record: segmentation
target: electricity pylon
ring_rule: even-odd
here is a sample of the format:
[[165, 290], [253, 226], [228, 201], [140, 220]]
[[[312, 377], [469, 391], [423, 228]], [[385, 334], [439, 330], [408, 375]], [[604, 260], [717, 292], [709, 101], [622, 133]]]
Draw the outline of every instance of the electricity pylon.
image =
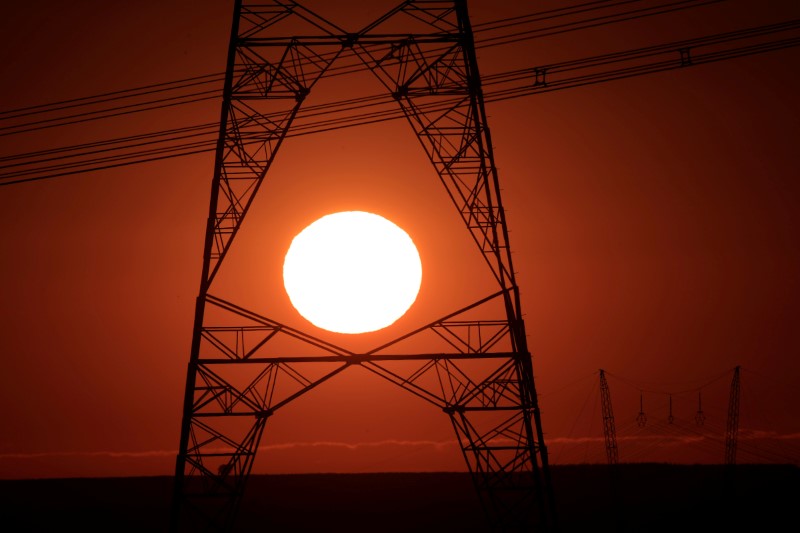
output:
[[[281, 408], [346, 369], [357, 365], [422, 398], [448, 414], [478, 493], [491, 523], [501, 530], [552, 530], [556, 518], [539, 408], [495, 164], [466, 0], [405, 1], [355, 34], [347, 32], [291, 0], [236, 0], [228, 59], [199, 294], [197, 301], [176, 467], [172, 530], [230, 530], [267, 421]], [[374, 73], [404, 113], [498, 286], [495, 292], [372, 350], [357, 353], [283, 324], [213, 293], [214, 283], [259, 189], [310, 92], [336, 61], [350, 61], [342, 71], [357, 67]], [[287, 341], [306, 347], [306, 355], [289, 354], [282, 349]], [[425, 352], [405, 348], [411, 346], [429, 343]]]
[[730, 388], [727, 423], [726, 424], [725, 449], [725, 456], [724, 463], [727, 465], [735, 465], [738, 440], [739, 410], [740, 402], [740, 366], [735, 366]]
[[618, 463], [618, 449], [616, 435], [615, 424], [609, 386], [603, 368], [599, 372], [603, 427], [608, 463], [613, 466]]

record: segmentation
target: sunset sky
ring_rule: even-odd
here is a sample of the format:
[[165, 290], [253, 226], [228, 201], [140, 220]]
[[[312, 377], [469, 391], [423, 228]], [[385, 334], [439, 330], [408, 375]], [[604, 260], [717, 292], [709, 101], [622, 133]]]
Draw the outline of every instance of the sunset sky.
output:
[[[598, 368], [607, 370], [620, 437], [620, 460], [722, 461], [724, 433], [706, 455], [662, 424], [655, 433], [636, 432], [634, 421], [642, 400], [652, 425], [663, 418], [670, 393], [677, 421], [693, 425], [700, 391], [709, 429], [724, 429], [732, 368], [742, 365], [742, 430], [747, 437], [772, 436], [800, 462], [800, 238], [800, 185], [797, 158], [800, 135], [800, 48], [795, 48], [489, 103], [487, 107], [545, 432], [554, 462], [605, 461], [597, 393]], [[0, 301], [0, 478], [153, 475], [173, 474], [214, 157], [206, 153], [0, 187]], [[5, 2], [0, 11], [0, 185], [11, 155], [217, 121], [220, 99], [15, 135], [8, 111], [224, 71], [233, 1], [201, 0], [118, 2], [45, 0], [37, 3]], [[221, 285], [245, 305], [291, 325], [305, 326], [280, 285], [283, 257], [293, 236], [324, 213], [356, 209], [379, 213], [407, 230], [420, 251], [424, 275], [418, 302], [395, 326], [400, 329], [440, 316], [483, 289], [487, 274], [471, 262], [469, 237], [407, 123], [391, 121], [286, 140], [245, 224]], [[464, 470], [448, 418], [404, 391], [354, 367], [269, 420], [254, 472], [335, 472]], [[486, 75], [800, 18], [800, 3], [789, 1], [728, 0], [681, 11], [477, 50], [481, 73]], [[302, 2], [348, 31], [356, 31], [395, 5], [395, 1]], [[548, 10], [555, 2], [470, 0], [472, 24]], [[314, 91], [348, 95], [352, 88], [323, 82]], [[346, 341], [371, 347], [379, 333]]]

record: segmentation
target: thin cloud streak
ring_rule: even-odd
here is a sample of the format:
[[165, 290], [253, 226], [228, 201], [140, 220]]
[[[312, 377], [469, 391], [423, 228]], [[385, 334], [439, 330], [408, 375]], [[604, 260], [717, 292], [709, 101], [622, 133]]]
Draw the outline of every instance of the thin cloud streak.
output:
[[[454, 439], [442, 441], [426, 440], [409, 440], [387, 439], [379, 441], [356, 442], [324, 441], [276, 443], [259, 446], [258, 451], [263, 452], [322, 448], [355, 451], [362, 449], [373, 449], [395, 447], [417, 448], [424, 447], [440, 451], [458, 446], [458, 441]], [[22, 452], [0, 453], [0, 460], [52, 459], [63, 458], [128, 458], [137, 459], [174, 457], [178, 450], [116, 451], [59, 451], [26, 453]], [[723, 436], [694, 435], [652, 434], [650, 435], [640, 435], [618, 436], [617, 440], [629, 444], [638, 443], [658, 442], [662, 444], [690, 444], [709, 439], [716, 440]], [[800, 432], [782, 434], [772, 431], [746, 431], [739, 434], [739, 439], [751, 441], [767, 440], [800, 441]], [[604, 445], [604, 436], [584, 436], [582, 437], [548, 437], [547, 442], [550, 446], [592, 444]], [[219, 451], [225, 451], [221, 447]]]

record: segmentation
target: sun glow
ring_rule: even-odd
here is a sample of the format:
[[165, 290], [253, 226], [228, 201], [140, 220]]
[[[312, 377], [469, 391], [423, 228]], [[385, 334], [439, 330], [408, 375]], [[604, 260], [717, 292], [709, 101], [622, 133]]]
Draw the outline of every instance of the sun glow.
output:
[[301, 315], [316, 326], [329, 331], [354, 334], [375, 331], [391, 325], [407, 311], [415, 301], [421, 285], [422, 268], [418, 251], [409, 235], [395, 224], [376, 214], [358, 211], [349, 211], [326, 215], [308, 226], [293, 239], [285, 258], [283, 270], [284, 284], [292, 304]]

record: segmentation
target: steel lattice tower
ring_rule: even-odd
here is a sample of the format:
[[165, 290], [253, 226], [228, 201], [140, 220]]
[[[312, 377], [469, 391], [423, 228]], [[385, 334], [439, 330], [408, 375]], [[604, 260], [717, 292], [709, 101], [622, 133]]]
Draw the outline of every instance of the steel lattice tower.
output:
[[[358, 365], [438, 407], [448, 414], [481, 501], [492, 523], [502, 530], [552, 530], [556, 523], [547, 456], [529, 352], [488, 126], [466, 1], [405, 1], [357, 33], [348, 33], [291, 0], [235, 1], [199, 294], [197, 300], [176, 469], [172, 521], [173, 530], [228, 530], [232, 524], [267, 421], [282, 407], [341, 372]], [[259, 189], [307, 96], [336, 60], [355, 58], [377, 77], [405, 115], [498, 285], [496, 292], [367, 352], [355, 352], [282, 324], [213, 293], [214, 282]], [[430, 352], [404, 351], [404, 343], [410, 339], [436, 339]], [[282, 339], [305, 345], [309, 355], [289, 355], [281, 351]], [[305, 29], [288, 36], [280, 30], [288, 20]]]
[[603, 368], [599, 372], [603, 427], [608, 463], [612, 465], [618, 464], [618, 451], [614, 418], [609, 386]]
[[735, 465], [738, 440], [739, 410], [740, 402], [740, 366], [735, 366], [734, 372], [730, 388], [727, 423], [726, 424], [725, 451], [725, 457], [724, 461], [726, 465]]

